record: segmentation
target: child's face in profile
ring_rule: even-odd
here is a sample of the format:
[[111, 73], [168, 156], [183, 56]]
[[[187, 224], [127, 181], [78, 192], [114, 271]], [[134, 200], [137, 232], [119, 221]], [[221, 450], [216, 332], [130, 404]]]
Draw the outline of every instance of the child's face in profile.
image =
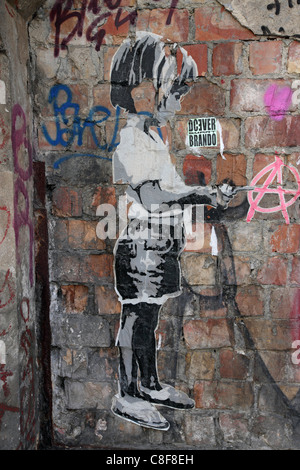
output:
[[165, 125], [175, 114], [175, 113], [181, 109], [181, 98], [188, 92], [189, 87], [185, 85], [178, 87], [173, 86], [167, 96], [163, 95], [162, 90], [157, 91], [154, 86], [152, 80], [145, 80], [132, 90], [131, 95], [133, 99], [135, 107], [137, 113], [149, 113], [158, 119], [158, 121], [161, 126]]

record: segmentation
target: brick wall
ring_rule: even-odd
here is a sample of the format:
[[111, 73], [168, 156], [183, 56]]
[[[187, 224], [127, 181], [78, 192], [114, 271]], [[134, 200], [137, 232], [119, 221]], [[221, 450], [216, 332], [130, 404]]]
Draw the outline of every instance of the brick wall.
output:
[[[59, 11], [60, 2], [48, 0], [30, 23], [29, 29], [37, 159], [45, 164], [49, 250], [50, 306], [52, 345], [53, 427], [55, 444], [73, 446], [151, 448], [298, 448], [299, 368], [296, 352], [299, 335], [299, 184], [300, 123], [296, 81], [300, 70], [300, 43], [294, 38], [257, 36], [239, 22], [215, 0], [178, 2], [176, 8], [170, 10], [170, 1], [144, 1], [122, 0], [115, 9], [112, 2], [90, 2], [83, 18], [82, 1], [74, 1], [72, 11]], [[118, 115], [110, 100], [110, 66], [113, 55], [123, 40], [141, 29], [159, 34], [166, 40], [184, 47], [197, 63], [198, 76], [172, 123], [170, 147], [176, 158], [176, 168], [188, 184], [199, 184], [200, 173], [208, 184], [219, 184], [227, 177], [239, 186], [252, 184], [263, 191], [264, 197], [260, 201], [258, 191], [248, 201], [246, 192], [240, 192], [221, 217], [209, 207], [206, 212], [203, 245], [187, 248], [181, 258], [183, 293], [163, 306], [157, 331], [159, 375], [162, 381], [175, 385], [195, 399], [195, 408], [190, 411], [163, 410], [171, 425], [169, 432], [153, 431], [119, 419], [110, 412], [111, 400], [118, 388], [118, 351], [114, 344], [118, 328], [121, 306], [114, 289], [113, 268], [113, 249], [116, 239], [101, 240], [97, 236], [97, 206], [108, 203], [117, 210], [124, 186], [113, 185], [111, 159], [126, 119], [124, 110]], [[186, 147], [187, 125], [189, 118], [215, 116], [221, 125], [224, 153], [222, 157], [219, 147], [198, 149], [197, 153]], [[212, 253], [211, 232], [216, 233], [218, 253]], [[282, 188], [291, 192], [284, 195]]]

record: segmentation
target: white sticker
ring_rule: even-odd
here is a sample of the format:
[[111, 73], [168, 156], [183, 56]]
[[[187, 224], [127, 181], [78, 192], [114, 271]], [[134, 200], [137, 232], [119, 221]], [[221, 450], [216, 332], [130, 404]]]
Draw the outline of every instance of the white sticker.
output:
[[218, 145], [217, 140], [217, 121], [215, 117], [200, 117], [188, 120], [188, 143], [190, 148], [197, 147], [215, 147]]

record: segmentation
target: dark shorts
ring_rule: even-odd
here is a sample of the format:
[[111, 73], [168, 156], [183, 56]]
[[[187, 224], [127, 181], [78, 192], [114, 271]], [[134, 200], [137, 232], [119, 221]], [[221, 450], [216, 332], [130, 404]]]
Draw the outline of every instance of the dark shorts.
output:
[[154, 225], [147, 222], [133, 220], [128, 225], [125, 231], [116, 243], [115, 250], [115, 286], [120, 298], [124, 302], [142, 302], [162, 303], [166, 298], [175, 296], [180, 293], [181, 277], [179, 257], [185, 246], [185, 241], [184, 232], [182, 224], [176, 224], [176, 218], [171, 217], [171, 224], [166, 224], [157, 221]]

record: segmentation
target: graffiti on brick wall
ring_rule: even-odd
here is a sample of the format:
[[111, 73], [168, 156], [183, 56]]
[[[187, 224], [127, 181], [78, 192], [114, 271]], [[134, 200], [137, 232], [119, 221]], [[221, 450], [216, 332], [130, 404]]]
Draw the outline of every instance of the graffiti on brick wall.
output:
[[[253, 178], [251, 185], [254, 189], [248, 193], [248, 198], [250, 206], [247, 217], [247, 222], [251, 221], [255, 214], [255, 212], [266, 213], [272, 213], [281, 211], [286, 223], [290, 222], [287, 208], [294, 204], [297, 199], [300, 195], [300, 176], [296, 168], [291, 165], [285, 165], [279, 156], [275, 156], [274, 162], [268, 165]], [[284, 187], [283, 174], [283, 169], [286, 168], [296, 184], [296, 188], [292, 189], [288, 189]], [[274, 194], [278, 196], [279, 204], [272, 207], [261, 207], [262, 199]], [[256, 186], [259, 181], [266, 175], [268, 175], [262, 186]], [[274, 181], [277, 180], [277, 188], [274, 187]]]
[[20, 378], [20, 430], [21, 440], [19, 448], [27, 449], [34, 445], [36, 438], [36, 419], [35, 408], [36, 404], [35, 381], [35, 356], [34, 352], [35, 348], [35, 334], [33, 329], [28, 326], [30, 319], [30, 302], [28, 298], [24, 297], [21, 302], [20, 307], [20, 318], [22, 326], [22, 331], [20, 339], [20, 347], [24, 357]]
[[[20, 235], [22, 228], [27, 227], [29, 239], [29, 276], [31, 287], [33, 284], [33, 255], [34, 233], [33, 222], [30, 213], [30, 200], [27, 187], [27, 183], [32, 175], [32, 148], [27, 136], [27, 125], [25, 113], [20, 105], [16, 104], [13, 108], [12, 113], [12, 136], [11, 134], [14, 163], [14, 168], [18, 177], [15, 183], [14, 198], [14, 225], [17, 254], [17, 259], [20, 263]], [[22, 208], [21, 200], [24, 200], [25, 209]], [[25, 167], [22, 166], [25, 159]]]
[[[113, 399], [112, 412], [118, 416], [146, 427], [163, 430], [169, 429], [169, 423], [156, 408], [156, 404], [178, 409], [192, 409], [195, 403], [188, 395], [172, 386], [160, 383], [157, 368], [157, 351], [155, 333], [161, 308], [167, 299], [178, 296], [182, 292], [181, 283], [180, 256], [186, 244], [186, 235], [183, 222], [185, 207], [209, 205], [222, 212], [236, 193], [234, 188], [225, 182], [219, 186], [188, 186], [179, 176], [171, 159], [168, 141], [163, 139], [163, 130], [181, 106], [181, 101], [190, 89], [188, 82], [194, 80], [197, 75], [197, 68], [193, 59], [181, 48], [183, 59], [181, 70], [177, 71], [175, 54], [167, 54], [160, 36], [140, 31], [136, 37], [136, 41], [133, 46], [130, 40], [125, 40], [114, 56], [111, 69], [111, 101], [114, 107], [119, 106], [128, 112], [127, 124], [120, 132], [120, 142], [113, 156], [113, 177], [115, 183], [128, 184], [127, 197], [130, 203], [129, 222], [115, 244], [114, 253], [115, 287], [122, 306], [120, 325], [117, 340], [120, 354], [119, 393]], [[155, 220], [156, 230], [149, 232], [149, 213], [151, 217], [151, 229]]]
[[[59, 56], [60, 51], [65, 49], [70, 41], [75, 37], [82, 37], [84, 31], [87, 41], [95, 43], [95, 49], [99, 51], [106, 35], [106, 23], [109, 18], [113, 20], [114, 25], [116, 29], [127, 23], [134, 25], [137, 17], [137, 10], [135, 9], [129, 12], [123, 10], [122, 5], [122, 0], [104, 0], [101, 2], [98, 0], [82, 0], [80, 9], [76, 9], [73, 0], [57, 0], [50, 12], [50, 21], [54, 23], [55, 31], [55, 48], [54, 53], [55, 57]], [[171, 0], [169, 14], [166, 21], [168, 26], [171, 22], [174, 10], [177, 6], [178, 0]], [[70, 29], [64, 37], [62, 37], [64, 23], [70, 22], [71, 26]], [[88, 14], [91, 13], [94, 17], [85, 29], [85, 21], [88, 21]], [[104, 11], [102, 7], [107, 7], [109, 11]]]
[[[0, 350], [2, 354], [0, 354], [0, 386], [3, 391], [4, 398], [9, 398], [10, 394], [10, 388], [8, 382], [8, 378], [13, 376], [13, 372], [6, 367], [6, 351], [5, 342], [2, 340], [0, 340]], [[0, 429], [1, 427], [2, 420], [6, 412], [10, 412], [14, 413], [19, 412], [19, 408], [14, 406], [9, 405], [5, 403], [0, 403]], [[4, 330], [0, 333], [0, 337], [5, 337], [8, 333], [11, 327], [9, 327], [8, 330]]]
[[[80, 116], [80, 106], [73, 101], [72, 92], [68, 85], [58, 84], [51, 88], [49, 94], [48, 101], [53, 107], [53, 115], [55, 119], [56, 132], [55, 136], [51, 136], [45, 123], [42, 124], [42, 130], [47, 142], [53, 146], [61, 146], [68, 148], [74, 144], [80, 147], [83, 145], [83, 137], [86, 132], [90, 132], [93, 141], [98, 149], [103, 150], [112, 151], [117, 145], [117, 134], [119, 126], [120, 108], [117, 107], [114, 118], [115, 123], [112, 137], [109, 143], [102, 144], [97, 133], [97, 126], [106, 122], [111, 115], [110, 111], [107, 107], [101, 106], [93, 106], [87, 117], [83, 119]], [[76, 157], [87, 157], [111, 160], [109, 157], [91, 153], [81, 153], [79, 152], [66, 155], [54, 163], [54, 168], [58, 168], [63, 162]], [[72, 117], [67, 114], [71, 111]]]

